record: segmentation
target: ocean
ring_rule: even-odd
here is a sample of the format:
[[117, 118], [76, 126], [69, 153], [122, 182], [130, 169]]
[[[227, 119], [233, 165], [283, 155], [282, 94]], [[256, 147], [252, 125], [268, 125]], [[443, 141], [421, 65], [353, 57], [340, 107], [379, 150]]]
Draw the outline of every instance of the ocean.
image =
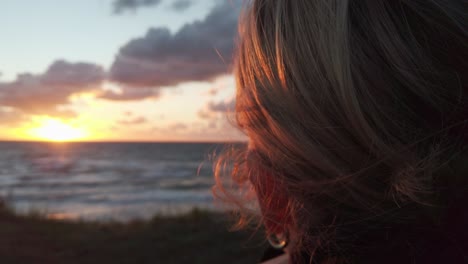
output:
[[0, 142], [0, 196], [19, 213], [38, 212], [50, 218], [61, 219], [106, 220], [126, 221], [134, 219], [147, 219], [157, 214], [165, 215], [183, 213], [195, 207], [216, 210], [211, 191], [214, 182], [211, 163], [208, 156], [223, 149], [224, 144], [198, 143], [57, 143], [35, 142]]

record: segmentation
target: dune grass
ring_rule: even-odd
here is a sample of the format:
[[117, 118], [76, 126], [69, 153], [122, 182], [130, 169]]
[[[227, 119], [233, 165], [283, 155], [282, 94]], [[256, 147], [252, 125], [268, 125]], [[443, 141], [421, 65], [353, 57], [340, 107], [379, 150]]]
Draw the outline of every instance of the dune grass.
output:
[[255, 234], [249, 231], [230, 232], [228, 227], [232, 224], [228, 215], [219, 213], [196, 210], [184, 215], [168, 217], [156, 216], [148, 221], [135, 221], [128, 223], [106, 222], [63, 221], [46, 219], [39, 214], [35, 214], [24, 216], [17, 215], [3, 203], [0, 207], [0, 255], [1, 263], [46, 263], [50, 264], [59, 263], [102, 264], [111, 263], [115, 264], [122, 263], [222, 263], [257, 263], [266, 246], [259, 231]]

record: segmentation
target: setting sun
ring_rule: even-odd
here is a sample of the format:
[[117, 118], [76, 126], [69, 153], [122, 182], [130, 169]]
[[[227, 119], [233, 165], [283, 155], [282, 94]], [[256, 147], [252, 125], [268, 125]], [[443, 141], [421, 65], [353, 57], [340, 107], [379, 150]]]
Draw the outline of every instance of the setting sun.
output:
[[30, 134], [35, 137], [45, 140], [54, 141], [67, 141], [83, 139], [86, 135], [86, 132], [82, 129], [73, 126], [73, 125], [65, 123], [59, 120], [55, 119], [48, 119], [44, 120], [40, 126], [30, 130]]

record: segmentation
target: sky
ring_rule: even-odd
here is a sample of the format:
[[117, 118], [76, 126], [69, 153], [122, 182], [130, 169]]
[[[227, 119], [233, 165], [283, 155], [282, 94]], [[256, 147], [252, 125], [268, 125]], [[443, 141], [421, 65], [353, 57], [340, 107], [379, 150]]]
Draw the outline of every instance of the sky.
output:
[[229, 121], [234, 105], [235, 82], [231, 72], [233, 49], [241, 0], [43, 0], [39, 1], [21, 0], [1, 0], [0, 5], [0, 22], [2, 26], [2, 47], [0, 51], [0, 140], [93, 141], [230, 141], [245, 140], [244, 136]]

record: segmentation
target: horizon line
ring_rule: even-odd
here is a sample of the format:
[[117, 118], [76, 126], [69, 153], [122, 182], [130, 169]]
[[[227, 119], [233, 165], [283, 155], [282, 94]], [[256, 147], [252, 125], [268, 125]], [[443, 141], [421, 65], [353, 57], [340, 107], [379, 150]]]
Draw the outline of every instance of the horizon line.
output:
[[0, 139], [0, 143], [51, 143], [56, 144], [79, 143], [169, 143], [167, 144], [174, 143], [184, 143], [189, 144], [189, 143], [212, 144], [224, 144], [247, 143], [247, 140], [228, 140], [224, 141], [218, 140], [211, 140], [213, 141], [207, 140], [200, 141], [194, 140], [195, 141], [185, 140], [169, 140], [165, 141], [161, 140], [106, 140], [77, 140], [63, 141], [41, 140], [31, 140], [23, 139], [25, 140], [20, 139], [16, 140], [17, 139]]

